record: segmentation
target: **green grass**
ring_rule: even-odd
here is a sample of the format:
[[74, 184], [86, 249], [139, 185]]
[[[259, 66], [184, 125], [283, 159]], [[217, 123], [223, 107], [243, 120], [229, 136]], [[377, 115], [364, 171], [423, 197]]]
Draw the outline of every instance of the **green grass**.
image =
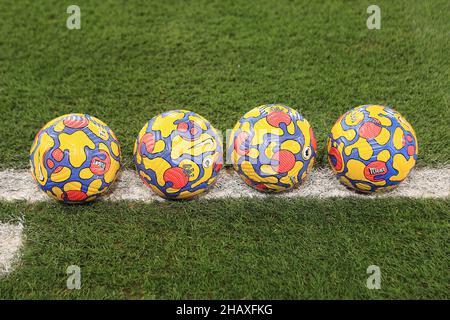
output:
[[[28, 167], [28, 151], [35, 134], [48, 121], [64, 113], [85, 112], [98, 117], [110, 125], [121, 141], [124, 165], [131, 168], [133, 140], [146, 121], [162, 111], [183, 107], [198, 112], [223, 131], [231, 127], [247, 110], [264, 103], [284, 103], [300, 110], [313, 126], [319, 143], [319, 166], [325, 165], [325, 141], [332, 124], [343, 112], [359, 104], [375, 103], [395, 106], [416, 129], [420, 148], [418, 166], [449, 164], [450, 154], [450, 59], [449, 2], [415, 0], [377, 1], [382, 15], [381, 30], [367, 30], [366, 25], [368, 1], [329, 1], [323, 2], [275, 0], [117, 1], [75, 1], [81, 8], [82, 30], [69, 30], [65, 28], [67, 3], [59, 1], [9, 1], [0, 2], [0, 169]], [[267, 200], [238, 200], [171, 202], [148, 204], [129, 202], [111, 204], [100, 202], [84, 206], [68, 206], [52, 203], [29, 204], [0, 202], [0, 222], [25, 219], [26, 241], [21, 262], [15, 272], [0, 281], [0, 298], [262, 298], [390, 298], [449, 299], [449, 222], [450, 200], [288, 200], [271, 198]], [[73, 264], [82, 266], [83, 286], [81, 291], [65, 290], [66, 266]], [[366, 269], [371, 264], [380, 265], [382, 272], [382, 291], [369, 290], [365, 287]]]
[[381, 30], [367, 30], [366, 25], [368, 1], [329, 1], [325, 2], [264, 0], [260, 1], [126, 1], [77, 1], [82, 13], [81, 30], [69, 30], [65, 28], [67, 3], [59, 1], [29, 1], [1, 1], [0, 6], [0, 111], [2, 117], [0, 132], [0, 167], [26, 167], [28, 150], [35, 134], [44, 123], [61, 114], [72, 112], [86, 112], [105, 120], [118, 135], [124, 152], [124, 164], [130, 168], [133, 141], [139, 130], [147, 120], [164, 110], [185, 107], [202, 114], [221, 130], [229, 128], [250, 108], [264, 103], [279, 102], [298, 108], [313, 125], [320, 145], [319, 165], [324, 165], [326, 136], [335, 120], [346, 110], [358, 104], [373, 103], [393, 105], [412, 123], [417, 132], [421, 151], [419, 165], [436, 165], [450, 162], [449, 106], [450, 50], [448, 15], [449, 1], [376, 1], [382, 11]]
[[[85, 206], [70, 206], [51, 203], [28, 204], [24, 203], [0, 203], [0, 221], [13, 221], [24, 217], [26, 223], [26, 245], [18, 269], [0, 282], [0, 298], [144, 298], [157, 299], [170, 298], [293, 299], [297, 298], [394, 299], [449, 299], [450, 265], [448, 258], [450, 200], [433, 201], [332, 199], [328, 200], [284, 200], [270, 198], [264, 202], [256, 200], [170, 202], [151, 204], [127, 202], [111, 204], [100, 202]], [[66, 289], [66, 267], [73, 264], [82, 268], [82, 289], [70, 291]], [[373, 264], [380, 266], [382, 274], [382, 290], [370, 290], [365, 287], [367, 267]]]

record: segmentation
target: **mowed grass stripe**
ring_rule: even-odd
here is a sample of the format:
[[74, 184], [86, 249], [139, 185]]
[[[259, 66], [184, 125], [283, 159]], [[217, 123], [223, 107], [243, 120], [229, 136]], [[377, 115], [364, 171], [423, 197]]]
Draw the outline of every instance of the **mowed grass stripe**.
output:
[[[22, 253], [22, 260], [15, 271], [0, 281], [0, 298], [62, 298], [137, 298], [163, 299], [196, 298], [200, 299], [219, 298], [239, 299], [246, 298], [264, 299], [329, 298], [448, 299], [449, 267], [448, 257], [450, 200], [370, 199], [282, 199], [272, 197], [265, 199], [244, 199], [145, 204], [133, 202], [104, 203], [99, 202], [84, 206], [69, 206], [56, 203], [0, 203], [0, 221], [25, 220], [26, 241]], [[79, 265], [82, 272], [82, 290], [66, 290], [66, 268], [70, 265]], [[366, 270], [369, 265], [379, 265], [382, 273], [381, 291], [366, 289]]]

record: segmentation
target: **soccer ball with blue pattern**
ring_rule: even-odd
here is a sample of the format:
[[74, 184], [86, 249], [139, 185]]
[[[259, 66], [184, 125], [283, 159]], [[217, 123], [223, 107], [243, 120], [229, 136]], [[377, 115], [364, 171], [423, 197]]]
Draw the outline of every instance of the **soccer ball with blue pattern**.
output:
[[260, 191], [267, 192], [279, 192], [294, 188], [301, 184], [314, 164], [317, 146], [312, 128], [306, 119], [296, 110], [280, 104], [270, 104], [254, 108], [245, 114], [236, 124], [231, 134], [228, 152], [235, 169], [242, 179], [250, 186]]
[[153, 118], [143, 127], [138, 136], [134, 148], [134, 161], [139, 175], [142, 181], [157, 194], [165, 198], [174, 199], [186, 199], [194, 197], [205, 191], [213, 184], [222, 165], [222, 143], [218, 133], [206, 119], [193, 112], [185, 110], [173, 110], [161, 114]]
[[411, 125], [396, 111], [388, 107], [377, 105], [364, 105], [355, 108], [342, 115], [333, 126], [328, 142], [328, 157], [330, 165], [341, 183], [350, 188], [363, 193], [382, 192], [394, 189], [406, 178], [417, 160], [418, 148], [416, 135]]
[[61, 201], [73, 203], [81, 203], [93, 200], [107, 191], [116, 178], [120, 165], [120, 148], [116, 137], [110, 128], [100, 120], [87, 114], [68, 114], [57, 118], [47, 123], [38, 133], [35, 138], [30, 151], [31, 172], [33, 177], [41, 189], [51, 196]]

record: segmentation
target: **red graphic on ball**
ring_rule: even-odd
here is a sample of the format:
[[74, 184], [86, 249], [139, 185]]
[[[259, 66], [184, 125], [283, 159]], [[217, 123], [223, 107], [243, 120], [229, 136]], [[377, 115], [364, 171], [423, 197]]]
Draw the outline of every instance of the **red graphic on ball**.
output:
[[376, 181], [380, 181], [379, 176], [385, 175], [387, 172], [387, 167], [385, 162], [379, 161], [373, 161], [366, 166], [364, 170], [364, 175], [368, 180], [376, 182]]
[[377, 119], [373, 119], [374, 122], [367, 122], [362, 125], [359, 129], [359, 134], [362, 138], [369, 139], [373, 139], [379, 135], [381, 131], [382, 127], [381, 127], [379, 122]]
[[181, 122], [183, 123], [179, 123], [177, 126], [177, 130], [181, 132], [187, 132], [189, 127], [189, 124], [186, 122]]
[[291, 117], [287, 113], [280, 111], [272, 111], [274, 112], [270, 112], [266, 117], [267, 122], [272, 126], [275, 127], [280, 127], [280, 124], [283, 123], [287, 126], [288, 125], [292, 122]]
[[68, 201], [72, 201], [76, 202], [79, 201], [83, 201], [87, 198], [87, 194], [81, 191], [77, 190], [70, 190], [64, 193], [67, 202]]
[[220, 171], [222, 167], [222, 163], [217, 163], [214, 169], [215, 172], [219, 172]]
[[111, 161], [110, 156], [105, 151], [101, 150], [100, 150], [97, 155], [94, 156], [91, 161], [90, 168], [91, 172], [96, 175], [102, 175], [109, 170]]
[[55, 173], [59, 173], [64, 167], [63, 166], [59, 166], [52, 172]]
[[247, 132], [240, 132], [236, 137], [234, 141], [234, 150], [240, 155], [245, 155], [249, 153], [248, 143], [247, 143], [249, 139], [249, 136]]
[[337, 171], [341, 171], [343, 166], [343, 161], [341, 155], [336, 147], [331, 147], [328, 153], [329, 157], [330, 164], [331, 164], [333, 168]]
[[284, 173], [290, 171], [294, 166], [296, 161], [295, 159], [295, 155], [291, 152], [287, 150], [281, 150], [275, 153], [274, 153], [271, 159], [272, 164], [271, 165], [273, 169], [274, 170], [279, 173]]
[[63, 120], [64, 125], [70, 128], [77, 129], [83, 128], [87, 126], [89, 124], [89, 120], [87, 118], [83, 117], [70, 117]]
[[190, 130], [191, 135], [193, 136], [197, 135], [197, 134], [199, 131], [194, 125]]
[[51, 159], [47, 159], [47, 166], [51, 169], [54, 167], [54, 163]]
[[178, 189], [180, 189], [184, 187], [189, 182], [189, 178], [185, 173], [183, 169], [179, 167], [173, 167], [168, 169], [164, 172], [163, 177], [164, 181], [172, 183], [172, 184], [171, 188]]
[[145, 146], [145, 150], [149, 153], [152, 153], [154, 149], [155, 142], [155, 138], [153, 134], [151, 133], [146, 133], [141, 139], [140, 145], [139, 148], [139, 153], [142, 155], [141, 149], [143, 144]]
[[265, 184], [261, 183], [259, 183], [255, 185], [255, 187], [257, 190], [264, 191], [268, 190], [268, 188]]
[[198, 137], [198, 135], [201, 131], [201, 129], [196, 125], [194, 121], [190, 120], [188, 121], [179, 123], [177, 126], [177, 130], [181, 133], [183, 133], [183, 135], [181, 135], [184, 140], [196, 140]]
[[314, 152], [317, 152], [317, 142], [312, 128], [310, 128], [311, 144], [314, 150]]
[[64, 156], [64, 154], [62, 150], [58, 148], [54, 150], [51, 155], [52, 155], [53, 158], [58, 162], [62, 160]]

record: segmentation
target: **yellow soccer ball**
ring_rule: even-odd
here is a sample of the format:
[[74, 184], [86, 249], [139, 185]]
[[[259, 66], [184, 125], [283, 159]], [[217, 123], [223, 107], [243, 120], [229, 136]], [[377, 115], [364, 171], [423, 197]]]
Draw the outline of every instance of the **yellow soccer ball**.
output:
[[120, 148], [118, 140], [110, 128], [100, 120], [87, 114], [67, 114], [48, 122], [36, 135], [30, 151], [31, 174], [40, 188], [50, 196], [64, 202], [75, 203], [81, 203], [93, 200], [107, 191], [115, 180], [120, 166]]
[[413, 128], [398, 112], [386, 106], [374, 105], [362, 105], [351, 110], [342, 115], [333, 126], [328, 142], [328, 160], [339, 181], [349, 188], [365, 193], [388, 191], [398, 186], [407, 176], [416, 163], [418, 152], [417, 138]]
[[236, 171], [248, 185], [260, 191], [267, 192], [279, 192], [294, 188], [302, 182], [313, 166], [317, 150], [316, 140], [312, 128], [306, 119], [296, 110], [280, 104], [270, 104], [257, 107], [248, 112], [236, 123], [229, 140], [228, 153]]
[[212, 186], [222, 166], [223, 160], [222, 142], [216, 129], [203, 117], [191, 111], [183, 110], [171, 110], [163, 113], [153, 118], [144, 125], [136, 140], [134, 148], [134, 161], [139, 175], [142, 181], [157, 194], [167, 199], [187, 199], [192, 198], [204, 192]]

